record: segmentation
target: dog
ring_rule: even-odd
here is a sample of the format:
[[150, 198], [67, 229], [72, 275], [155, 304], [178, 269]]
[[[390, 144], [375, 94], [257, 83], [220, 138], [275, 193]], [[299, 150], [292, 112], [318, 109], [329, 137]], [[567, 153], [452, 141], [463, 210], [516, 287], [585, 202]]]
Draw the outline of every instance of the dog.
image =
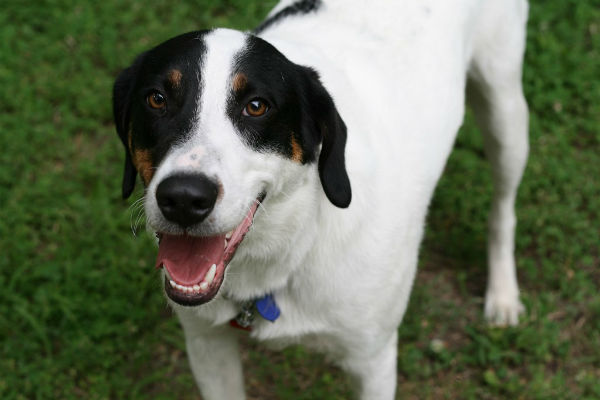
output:
[[407, 305], [414, 278], [429, 203], [469, 103], [483, 132], [486, 154], [493, 168], [494, 195], [489, 224], [488, 256], [489, 272], [484, 314], [493, 324], [514, 325], [523, 311], [516, 278], [514, 252], [515, 198], [528, 155], [528, 111], [521, 82], [528, 5], [526, 0], [434, 0], [418, 1], [282, 0], [254, 32], [215, 29], [187, 33], [173, 38], [142, 54], [115, 79], [113, 99], [116, 128], [125, 149], [123, 197], [131, 196], [138, 173], [145, 187], [144, 204], [148, 227], [159, 239], [157, 262], [166, 296], [183, 327], [191, 369], [204, 399], [243, 399], [245, 395], [237, 338], [241, 333], [280, 346], [297, 343], [323, 353], [356, 379], [359, 399], [394, 399], [396, 384], [397, 331]]

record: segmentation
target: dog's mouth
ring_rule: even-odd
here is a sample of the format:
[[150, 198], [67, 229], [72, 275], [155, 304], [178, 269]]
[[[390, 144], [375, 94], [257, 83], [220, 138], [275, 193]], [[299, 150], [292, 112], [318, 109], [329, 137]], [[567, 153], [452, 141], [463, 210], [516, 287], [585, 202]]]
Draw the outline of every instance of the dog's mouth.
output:
[[225, 234], [206, 237], [197, 237], [186, 235], [174, 235], [163, 233], [158, 234], [160, 242], [156, 264], [157, 268], [165, 267], [165, 292], [169, 298], [180, 305], [189, 306], [199, 305], [208, 302], [216, 296], [223, 282], [225, 270], [252, 224], [254, 216], [264, 195], [262, 195], [250, 208], [248, 213], [236, 228]]

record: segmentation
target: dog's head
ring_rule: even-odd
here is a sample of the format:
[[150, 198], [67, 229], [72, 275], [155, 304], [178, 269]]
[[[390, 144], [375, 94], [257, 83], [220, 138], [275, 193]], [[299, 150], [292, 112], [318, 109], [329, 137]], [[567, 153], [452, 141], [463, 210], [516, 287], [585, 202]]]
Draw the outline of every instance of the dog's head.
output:
[[187, 33], [169, 40], [141, 55], [116, 79], [113, 96], [115, 120], [118, 134], [125, 147], [125, 166], [122, 191], [124, 199], [132, 193], [138, 172], [146, 188], [145, 210], [149, 226], [161, 236], [157, 265], [166, 267], [166, 292], [171, 299], [181, 304], [193, 305], [207, 302], [216, 295], [223, 280], [225, 268], [248, 230], [258, 206], [265, 197], [276, 196], [291, 182], [301, 180], [305, 174], [318, 174], [324, 194], [336, 207], [347, 208], [351, 199], [350, 185], [344, 163], [346, 128], [331, 99], [314, 70], [293, 63], [267, 42], [254, 36], [234, 31], [220, 30]]

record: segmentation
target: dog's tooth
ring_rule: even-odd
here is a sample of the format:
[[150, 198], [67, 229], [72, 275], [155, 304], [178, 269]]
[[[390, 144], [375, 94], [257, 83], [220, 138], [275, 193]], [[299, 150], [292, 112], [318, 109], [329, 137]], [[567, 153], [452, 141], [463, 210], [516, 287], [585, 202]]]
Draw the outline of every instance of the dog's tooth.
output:
[[212, 284], [213, 281], [216, 273], [216, 264], [213, 264], [210, 268], [204, 279], [204, 280], [208, 285]]
[[233, 230], [228, 232], [227, 232], [225, 236], [227, 240], [231, 239], [231, 238], [233, 234]]
[[227, 240], [224, 240], [224, 248], [227, 248], [228, 242]]
[[200, 290], [200, 286], [197, 284], [193, 286], [193, 290], [196, 292], [199, 292]]
[[206, 282], [204, 281], [200, 283], [199, 287], [201, 291], [206, 291], [208, 288], [209, 284]]
[[172, 280], [169, 281], [169, 282], [172, 287], [176, 287], [176, 283]]

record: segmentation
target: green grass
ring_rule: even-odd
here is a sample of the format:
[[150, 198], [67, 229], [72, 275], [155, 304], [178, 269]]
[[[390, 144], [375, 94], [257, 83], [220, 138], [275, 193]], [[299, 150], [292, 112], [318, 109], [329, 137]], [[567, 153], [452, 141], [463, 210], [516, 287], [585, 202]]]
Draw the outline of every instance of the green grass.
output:
[[[128, 203], [119, 199], [123, 154], [112, 124], [110, 95], [114, 78], [138, 53], [177, 33], [204, 27], [221, 26], [249, 28], [262, 18], [275, 1], [209, 1], [83, 2], [71, 0], [24, 1], [7, 0], [0, 14], [0, 105], [0, 375], [0, 399], [198, 399], [185, 356], [182, 333], [165, 304], [153, 265], [154, 251], [150, 237], [130, 235], [131, 203], [142, 194], [140, 187]], [[419, 275], [400, 335], [398, 383], [403, 399], [482, 399], [505, 398], [542, 399], [600, 399], [600, 178], [600, 3], [596, 0], [546, 0], [532, 3], [524, 81], [531, 112], [531, 155], [518, 200], [518, 272], [527, 313], [519, 327], [502, 330], [486, 327], [481, 316], [485, 278], [485, 228], [491, 193], [490, 172], [482, 154], [481, 138], [468, 115], [432, 204]], [[296, 347], [275, 354], [249, 342], [244, 345], [247, 388], [251, 399], [348, 399], [349, 383], [343, 373], [328, 366], [323, 359]]]

